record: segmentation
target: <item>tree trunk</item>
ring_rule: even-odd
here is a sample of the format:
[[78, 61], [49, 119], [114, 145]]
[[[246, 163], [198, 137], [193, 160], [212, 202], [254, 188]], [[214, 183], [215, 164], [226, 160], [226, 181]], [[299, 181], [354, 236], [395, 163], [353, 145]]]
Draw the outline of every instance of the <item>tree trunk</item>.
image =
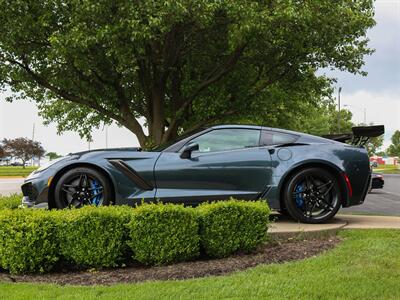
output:
[[159, 145], [162, 141], [164, 133], [165, 125], [164, 102], [164, 89], [158, 85], [157, 87], [153, 88], [152, 95], [152, 117], [149, 133], [150, 141], [156, 145]]

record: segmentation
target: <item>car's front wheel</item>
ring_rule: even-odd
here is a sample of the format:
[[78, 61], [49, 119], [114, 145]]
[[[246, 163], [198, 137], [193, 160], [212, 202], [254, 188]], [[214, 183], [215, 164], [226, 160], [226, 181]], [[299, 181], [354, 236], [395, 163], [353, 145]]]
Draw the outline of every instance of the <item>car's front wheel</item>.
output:
[[79, 167], [70, 170], [63, 174], [57, 182], [54, 191], [55, 203], [57, 208], [71, 208], [73, 207], [78, 208], [87, 205], [99, 206], [104, 205], [109, 205], [113, 196], [111, 186], [106, 176], [94, 169], [85, 167]]
[[329, 172], [320, 168], [306, 168], [292, 175], [287, 182], [284, 188], [284, 195], [285, 207], [287, 211], [295, 220], [306, 223], [322, 223], [331, 219], [337, 212], [341, 206], [340, 199], [340, 191], [337, 179]]

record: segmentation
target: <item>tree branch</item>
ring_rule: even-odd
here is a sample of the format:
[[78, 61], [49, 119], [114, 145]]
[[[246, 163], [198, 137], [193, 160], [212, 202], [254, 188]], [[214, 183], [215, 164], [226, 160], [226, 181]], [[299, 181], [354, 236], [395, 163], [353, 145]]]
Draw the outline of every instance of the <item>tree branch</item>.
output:
[[186, 130], [185, 130], [183, 134], [185, 134], [196, 130], [200, 128], [210, 124], [219, 120], [223, 117], [231, 116], [238, 113], [238, 111], [233, 109], [232, 109], [220, 114], [219, 114], [211, 118], [199, 122], [193, 126]]
[[178, 111], [177, 111], [175, 119], [171, 121], [170, 127], [176, 126], [184, 112], [188, 109], [197, 96], [205, 89], [212, 84], [219, 80], [231, 71], [238, 61], [246, 48], [246, 44], [241, 44], [243, 45], [238, 46], [226, 62], [219, 67], [212, 70], [198, 87], [183, 103]]
[[92, 109], [94, 109], [108, 117], [115, 120], [121, 124], [124, 125], [137, 135], [139, 142], [143, 146], [146, 141], [146, 137], [141, 126], [138, 121], [134, 117], [127, 120], [125, 118], [118, 115], [104, 108], [96, 102], [85, 99], [72, 94], [60, 88], [54, 86], [45, 79], [39, 75], [34, 72], [28, 65], [12, 59], [6, 59], [11, 63], [18, 66], [26, 71], [28, 75], [30, 75], [33, 80], [41, 86], [51, 91], [66, 100], [76, 103], [84, 105]]
[[212, 84], [219, 80], [231, 71], [238, 61], [245, 49], [246, 45], [247, 44], [243, 44], [237, 47], [227, 61], [218, 68], [214, 69], [203, 81], [193, 93], [189, 96], [184, 104], [186, 106], [190, 104], [197, 96], [199, 94], [205, 89]]

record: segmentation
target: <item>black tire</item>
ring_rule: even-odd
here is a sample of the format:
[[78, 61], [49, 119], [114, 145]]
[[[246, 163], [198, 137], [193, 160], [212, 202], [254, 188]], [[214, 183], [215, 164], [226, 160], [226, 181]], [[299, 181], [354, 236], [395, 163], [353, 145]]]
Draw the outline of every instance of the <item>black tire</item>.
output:
[[289, 216], [289, 214], [286, 208], [284, 207], [280, 208], [278, 211], [281, 215], [285, 216]]
[[341, 205], [340, 196], [340, 189], [337, 179], [329, 172], [320, 168], [307, 168], [299, 171], [290, 177], [284, 187], [283, 197], [284, 196], [285, 207], [290, 216], [297, 221], [314, 224], [322, 223], [326, 222], [334, 217], [338, 211]]
[[70, 207], [74, 207], [78, 208], [87, 205], [93, 205], [97, 206], [104, 205], [111, 205], [114, 198], [113, 190], [107, 177], [100, 172], [94, 169], [86, 167], [79, 167], [70, 170], [64, 173], [57, 182], [54, 190], [55, 206], [60, 209]]

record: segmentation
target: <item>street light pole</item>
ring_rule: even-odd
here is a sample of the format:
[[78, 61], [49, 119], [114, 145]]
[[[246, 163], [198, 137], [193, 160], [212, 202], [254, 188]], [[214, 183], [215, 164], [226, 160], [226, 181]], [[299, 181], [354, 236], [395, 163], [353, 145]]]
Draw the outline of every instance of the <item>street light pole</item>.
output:
[[338, 92], [338, 133], [340, 133], [340, 109], [341, 111], [340, 103], [340, 99], [342, 87], [339, 87]]

